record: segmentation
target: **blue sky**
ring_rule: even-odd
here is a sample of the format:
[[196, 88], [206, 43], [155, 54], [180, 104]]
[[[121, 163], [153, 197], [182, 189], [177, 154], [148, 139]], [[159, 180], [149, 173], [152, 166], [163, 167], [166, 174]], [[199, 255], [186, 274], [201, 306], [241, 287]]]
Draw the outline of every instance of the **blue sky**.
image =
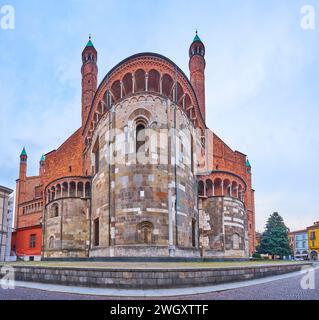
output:
[[26, 1], [0, 0], [0, 5], [9, 4], [14, 6], [16, 13], [15, 30], [0, 30], [0, 96], [0, 184], [13, 188], [18, 174], [19, 157], [22, 147], [26, 146], [29, 157], [28, 164], [28, 175], [38, 174], [38, 163], [41, 155], [57, 147], [80, 126], [81, 76], [81, 53], [90, 32], [99, 54], [99, 80], [102, 80], [107, 71], [124, 58], [135, 53], [146, 51], [161, 53], [174, 61], [188, 74], [188, 49], [197, 27], [206, 48], [206, 72], [207, 120], [208, 126], [227, 142], [229, 146], [248, 155], [253, 167], [253, 179], [256, 192], [256, 215], [257, 229], [262, 230], [268, 216], [274, 211], [279, 211], [291, 229], [306, 227], [319, 218], [317, 199], [319, 194], [319, 136], [318, 131], [319, 109], [319, 18], [315, 30], [303, 30], [300, 26], [301, 15], [300, 10], [303, 5], [313, 5], [319, 17], [319, 4], [317, 0], [300, 1], [296, 0], [231, 0], [187, 1], [171, 0], [153, 1], [149, 0], [121, 1], [77, 0], [55, 1], [30, 0]]

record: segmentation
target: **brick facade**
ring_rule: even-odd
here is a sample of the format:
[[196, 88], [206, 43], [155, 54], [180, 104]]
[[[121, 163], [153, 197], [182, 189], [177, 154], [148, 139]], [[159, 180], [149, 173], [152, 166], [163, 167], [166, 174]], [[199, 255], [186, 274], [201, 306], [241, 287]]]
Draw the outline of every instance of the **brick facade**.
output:
[[[190, 79], [170, 60], [158, 54], [148, 53], [137, 54], [124, 60], [114, 67], [97, 87], [97, 53], [90, 39], [82, 54], [82, 126], [56, 150], [50, 152], [40, 161], [39, 177], [27, 177], [27, 155], [21, 154], [20, 174], [17, 184], [16, 233], [25, 228], [42, 228], [42, 255], [47, 258], [80, 257], [151, 256], [200, 257], [200, 255], [234, 257], [246, 257], [254, 251], [255, 231], [254, 193], [251, 180], [251, 168], [246, 155], [232, 150], [205, 125], [205, 47], [197, 34], [190, 48]], [[17, 250], [22, 256], [27, 250], [20, 250], [26, 243], [22, 243]]]

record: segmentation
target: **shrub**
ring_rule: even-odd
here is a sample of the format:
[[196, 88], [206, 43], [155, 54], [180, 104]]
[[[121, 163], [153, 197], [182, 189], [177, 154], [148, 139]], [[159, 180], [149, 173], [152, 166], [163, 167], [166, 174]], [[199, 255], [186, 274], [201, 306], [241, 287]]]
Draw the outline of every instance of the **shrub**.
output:
[[260, 253], [254, 252], [256, 253], [253, 253], [252, 257], [255, 259], [261, 259], [262, 258]]

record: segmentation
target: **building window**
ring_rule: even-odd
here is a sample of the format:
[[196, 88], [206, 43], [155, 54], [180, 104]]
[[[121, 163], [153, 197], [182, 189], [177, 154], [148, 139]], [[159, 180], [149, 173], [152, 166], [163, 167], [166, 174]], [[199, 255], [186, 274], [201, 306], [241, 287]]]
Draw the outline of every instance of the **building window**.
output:
[[94, 222], [94, 246], [99, 246], [100, 244], [100, 231], [99, 218], [97, 218]]
[[93, 149], [94, 159], [94, 173], [95, 175], [98, 174], [99, 170], [100, 154], [99, 142], [99, 138], [97, 138], [97, 140], [95, 144]]
[[142, 244], [146, 244], [148, 245], [153, 243], [153, 230], [154, 228], [152, 223], [148, 222], [143, 222], [137, 226], [137, 234], [138, 242]]
[[196, 220], [194, 219], [192, 219], [192, 246], [195, 247], [196, 247]]
[[311, 240], [316, 240], [316, 235], [315, 231], [312, 231], [311, 234]]
[[182, 164], [184, 164], [184, 146], [182, 140], [181, 142], [180, 149], [179, 158], [179, 162]]
[[233, 248], [234, 250], [238, 250], [240, 249], [241, 239], [239, 235], [237, 234], [233, 234], [232, 241], [233, 239]]
[[29, 244], [32, 249], [36, 247], [36, 236], [37, 235], [34, 234], [30, 235], [30, 244]]
[[195, 170], [194, 169], [194, 147], [193, 143], [194, 143], [193, 135], [191, 135], [191, 170], [194, 175]]
[[146, 139], [145, 132], [146, 126], [142, 123], [138, 123], [136, 129], [136, 154], [141, 153], [145, 153], [145, 147]]
[[58, 204], [53, 204], [51, 208], [51, 213], [50, 217], [53, 218], [58, 217], [59, 215], [59, 208]]
[[55, 240], [53, 236], [51, 236], [49, 240], [49, 249], [54, 249], [54, 242]]
[[128, 126], [126, 126], [124, 127], [125, 143], [125, 155], [127, 155], [131, 152], [129, 152], [130, 148], [128, 147], [130, 147], [129, 140], [129, 130]]

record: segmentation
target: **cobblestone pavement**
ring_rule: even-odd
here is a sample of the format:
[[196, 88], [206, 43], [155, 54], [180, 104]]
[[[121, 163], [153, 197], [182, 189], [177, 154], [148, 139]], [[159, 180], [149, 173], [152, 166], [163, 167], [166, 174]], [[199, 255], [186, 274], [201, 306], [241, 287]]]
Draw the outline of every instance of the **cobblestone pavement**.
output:
[[[319, 300], [319, 271], [318, 269], [313, 273], [314, 277], [313, 285], [315, 289], [310, 289], [306, 290], [301, 288], [301, 281], [305, 282], [305, 275], [298, 276], [243, 288], [234, 289], [221, 292], [215, 292], [204, 294], [180, 297], [178, 297], [178, 300]], [[31, 300], [110, 300], [117, 300], [117, 298], [105, 297], [88, 296], [51, 292], [44, 291], [33, 289], [17, 288], [13, 290], [6, 290], [0, 289], [0, 300], [22, 300], [26, 299]], [[165, 300], [169, 300], [169, 298], [165, 298]], [[170, 299], [177, 299], [173, 297]]]

